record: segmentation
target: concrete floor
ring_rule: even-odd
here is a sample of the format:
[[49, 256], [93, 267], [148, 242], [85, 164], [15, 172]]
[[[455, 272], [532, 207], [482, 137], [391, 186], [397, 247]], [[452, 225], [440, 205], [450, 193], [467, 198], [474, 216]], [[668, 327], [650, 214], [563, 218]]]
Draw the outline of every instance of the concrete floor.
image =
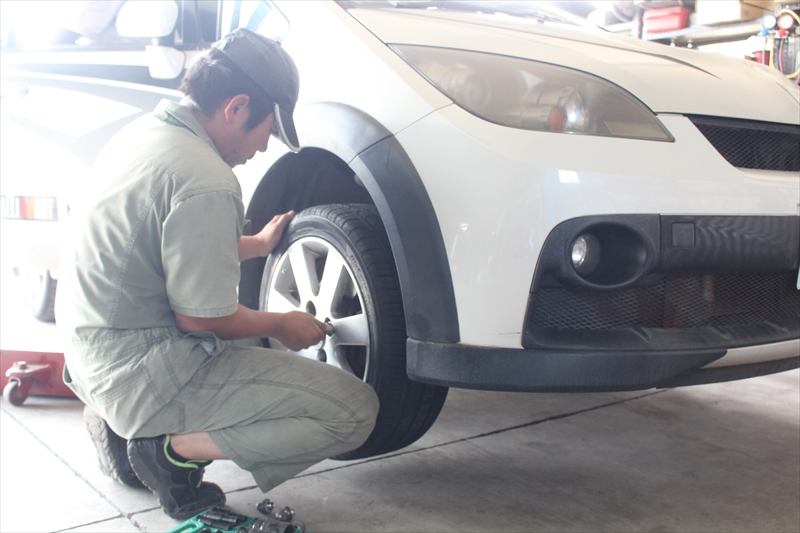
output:
[[[800, 370], [732, 383], [658, 391], [574, 395], [498, 393], [452, 390], [439, 420], [424, 438], [405, 450], [372, 460], [349, 462], [324, 461], [267, 494], [279, 505], [290, 504], [311, 532], [558, 531], [598, 531], [783, 532], [800, 531]], [[22, 408], [3, 403], [0, 413], [0, 532], [53, 531], [115, 532], [166, 531], [179, 523], [163, 515], [149, 491], [128, 488], [104, 477], [97, 466], [95, 450], [83, 425], [81, 404], [72, 398], [30, 397]], [[208, 468], [206, 478], [219, 484], [226, 492], [230, 509], [255, 515], [255, 504], [264, 498], [249, 476], [228, 462], [217, 461]], [[9, 310], [7, 284], [3, 283], [0, 339], [10, 339], [21, 330]], [[42, 326], [32, 338], [44, 343], [53, 330]]]
[[[276, 503], [292, 505], [311, 532], [400, 531], [708, 531], [800, 531], [800, 370], [741, 382], [655, 392], [565, 395], [537, 395], [452, 391], [440, 419], [425, 437], [407, 450], [369, 461], [347, 462], [325, 461], [269, 493]], [[2, 403], [0, 426], [0, 532], [49, 531], [165, 531], [179, 524], [163, 515], [149, 491], [130, 489], [103, 476], [97, 467], [94, 449], [82, 422], [80, 402], [68, 399], [32, 396], [21, 408]], [[254, 515], [254, 505], [264, 497], [249, 477], [229, 462], [216, 462], [207, 469], [207, 479], [219, 483], [227, 494], [230, 509]]]

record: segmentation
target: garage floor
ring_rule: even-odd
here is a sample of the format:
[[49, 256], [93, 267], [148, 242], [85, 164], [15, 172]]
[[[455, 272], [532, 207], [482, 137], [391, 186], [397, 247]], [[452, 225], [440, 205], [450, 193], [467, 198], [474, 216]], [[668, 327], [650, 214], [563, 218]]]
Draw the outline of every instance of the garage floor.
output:
[[[570, 395], [533, 395], [453, 391], [439, 420], [428, 435], [407, 450], [374, 460], [344, 463], [327, 460], [268, 494], [276, 503], [292, 505], [311, 532], [394, 531], [759, 531], [800, 531], [800, 371], [741, 382], [658, 392]], [[16, 408], [3, 403], [0, 438], [0, 531], [164, 531], [178, 524], [162, 514], [149, 492], [119, 485], [101, 474], [81, 416], [81, 405], [75, 400], [37, 397]], [[231, 509], [249, 514], [263, 497], [250, 477], [228, 462], [216, 462], [207, 469], [207, 478], [223, 486]]]
[[[325, 461], [267, 494], [279, 505], [291, 504], [311, 532], [357, 532], [600, 531], [783, 532], [800, 531], [800, 371], [796, 371], [738, 382], [672, 390], [574, 395], [493, 393], [453, 390], [433, 430], [415, 445], [386, 457], [354, 462]], [[21, 408], [2, 403], [0, 423], [0, 532], [81, 531], [108, 532], [165, 531], [179, 524], [163, 515], [149, 491], [130, 489], [103, 476], [96, 464], [96, 455], [82, 420], [82, 405], [75, 399], [32, 397]], [[254, 515], [256, 503], [264, 498], [249, 476], [228, 462], [217, 461], [208, 468], [206, 478], [219, 484], [227, 494], [230, 509]], [[5, 282], [0, 336], [11, 332]]]

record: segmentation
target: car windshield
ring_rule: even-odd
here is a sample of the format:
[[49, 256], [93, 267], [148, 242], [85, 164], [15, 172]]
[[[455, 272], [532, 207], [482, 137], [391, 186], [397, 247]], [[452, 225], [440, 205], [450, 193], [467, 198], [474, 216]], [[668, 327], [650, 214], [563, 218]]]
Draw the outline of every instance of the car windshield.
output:
[[341, 0], [337, 3], [347, 9], [354, 8], [427, 10], [432, 11], [489, 14], [516, 17], [535, 20], [541, 23], [551, 23], [573, 25], [597, 29], [597, 27], [583, 19], [547, 4], [539, 1], [489, 1], [471, 0], [449, 1], [429, 1], [419, 0], [403, 1]]

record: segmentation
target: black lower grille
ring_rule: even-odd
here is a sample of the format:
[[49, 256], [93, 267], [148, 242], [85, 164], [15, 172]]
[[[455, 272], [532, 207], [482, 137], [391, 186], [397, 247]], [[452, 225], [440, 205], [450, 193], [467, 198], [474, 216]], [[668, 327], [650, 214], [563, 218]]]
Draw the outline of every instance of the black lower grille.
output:
[[688, 117], [722, 156], [732, 165], [739, 168], [800, 172], [800, 126], [778, 124], [703, 116], [690, 116]]
[[533, 296], [533, 308], [529, 315], [529, 325], [552, 330], [609, 330], [629, 327], [683, 329], [707, 326], [732, 326], [758, 324], [768, 321], [800, 320], [800, 291], [796, 289], [797, 272], [759, 274], [725, 274], [692, 276], [685, 275], [665, 276], [655, 284], [616, 291], [574, 291], [564, 288], [539, 288]]

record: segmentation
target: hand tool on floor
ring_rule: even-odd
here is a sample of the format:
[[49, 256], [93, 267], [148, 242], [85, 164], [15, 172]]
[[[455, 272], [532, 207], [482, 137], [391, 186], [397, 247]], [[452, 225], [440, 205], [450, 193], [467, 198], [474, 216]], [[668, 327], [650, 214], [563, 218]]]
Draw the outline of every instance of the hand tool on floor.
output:
[[294, 520], [294, 510], [287, 506], [274, 512], [275, 506], [271, 500], [267, 499], [258, 504], [257, 508], [259, 512], [265, 515], [263, 518], [244, 515], [227, 509], [216, 507], [203, 512], [197, 515], [168, 531], [168, 533], [305, 533], [304, 523]]

